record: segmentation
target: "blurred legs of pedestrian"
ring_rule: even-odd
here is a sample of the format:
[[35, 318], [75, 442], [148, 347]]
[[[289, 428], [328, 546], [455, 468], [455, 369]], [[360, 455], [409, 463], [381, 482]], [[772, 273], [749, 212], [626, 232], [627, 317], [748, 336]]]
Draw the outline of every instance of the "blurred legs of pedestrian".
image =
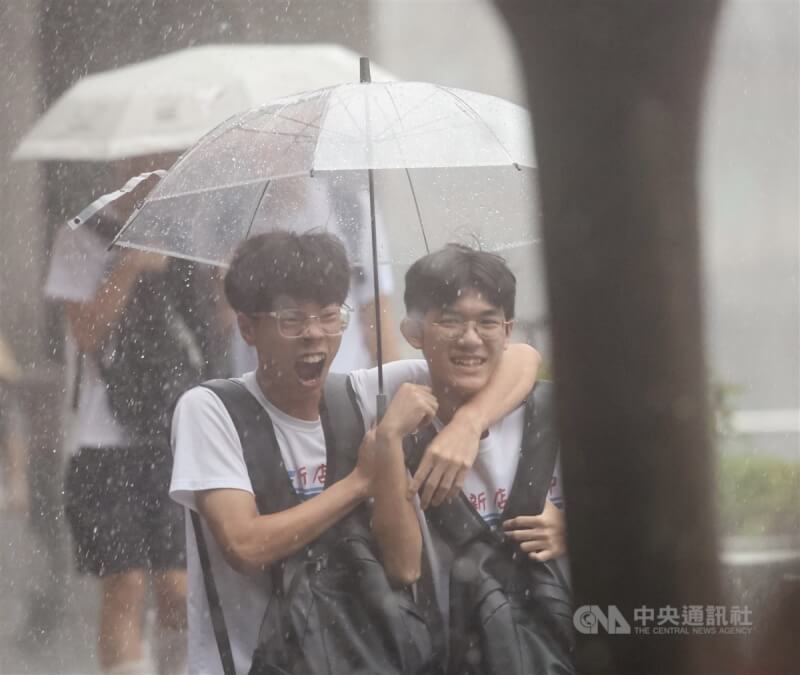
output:
[[[142, 640], [142, 616], [144, 612], [147, 576], [145, 570], [138, 569], [105, 577], [101, 580], [102, 594], [99, 621], [98, 648], [99, 661], [103, 670], [110, 673], [135, 672], [145, 672], [146, 664], [143, 659]], [[135, 664], [137, 669], [131, 669]]]
[[153, 579], [155, 600], [157, 604], [157, 631], [153, 646], [154, 650], [154, 659], [160, 675], [177, 675], [185, 671], [186, 663], [187, 639], [186, 631], [187, 625], [186, 607], [187, 577], [185, 571], [168, 571], [163, 573], [154, 575]]
[[175, 675], [184, 672], [186, 647], [185, 622], [186, 583], [184, 565], [183, 517], [181, 509], [167, 497], [170, 465], [169, 450], [150, 447], [135, 448], [83, 448], [71, 459], [65, 484], [66, 512], [73, 534], [78, 570], [100, 578], [102, 591], [98, 639], [99, 662], [104, 672], [120, 675], [143, 675], [151, 671], [143, 646], [143, 630], [148, 586], [152, 588], [158, 624], [154, 633], [153, 656], [159, 675]]
[[178, 675], [185, 671], [186, 651], [186, 616], [185, 607], [186, 579], [184, 571], [178, 570], [149, 574], [144, 569], [137, 569], [103, 578], [98, 641], [99, 660], [103, 671], [117, 675], [138, 675], [151, 672], [143, 647], [143, 617], [146, 604], [147, 581], [151, 581], [156, 608], [156, 626], [154, 631], [153, 658], [159, 675]]

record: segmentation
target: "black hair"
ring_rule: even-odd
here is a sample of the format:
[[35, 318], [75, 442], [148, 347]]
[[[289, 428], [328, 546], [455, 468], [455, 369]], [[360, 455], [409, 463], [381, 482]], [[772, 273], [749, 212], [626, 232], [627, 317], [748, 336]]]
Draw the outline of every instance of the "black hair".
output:
[[253, 236], [241, 243], [235, 251], [224, 281], [226, 298], [235, 311], [247, 314], [272, 310], [275, 299], [284, 295], [300, 301], [312, 301], [323, 305], [344, 303], [349, 290], [350, 268], [345, 249], [341, 241], [333, 235], [323, 232], [297, 233], [277, 230]]
[[408, 316], [423, 315], [433, 309], [438, 310], [454, 304], [463, 292], [471, 290], [479, 292], [490, 304], [503, 308], [507, 321], [514, 318], [516, 279], [503, 258], [491, 253], [470, 248], [460, 244], [449, 244], [444, 247], [417, 260], [406, 272], [404, 300]]

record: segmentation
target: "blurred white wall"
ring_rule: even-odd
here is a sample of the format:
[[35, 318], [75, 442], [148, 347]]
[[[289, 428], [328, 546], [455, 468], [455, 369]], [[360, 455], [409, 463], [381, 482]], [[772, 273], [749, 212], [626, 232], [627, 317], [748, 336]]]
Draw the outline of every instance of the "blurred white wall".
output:
[[20, 361], [29, 362], [37, 357], [43, 341], [38, 332], [31, 329], [41, 325], [43, 308], [40, 290], [44, 263], [41, 254], [46, 233], [42, 226], [42, 192], [40, 167], [33, 163], [11, 165], [8, 158], [19, 140], [20, 127], [30, 124], [37, 118], [40, 105], [39, 90], [38, 1], [0, 3], [0, 51], [4, 58], [0, 59], [0, 88], [2, 92], [0, 136], [0, 196], [2, 211], [0, 218], [0, 329], [7, 337]]

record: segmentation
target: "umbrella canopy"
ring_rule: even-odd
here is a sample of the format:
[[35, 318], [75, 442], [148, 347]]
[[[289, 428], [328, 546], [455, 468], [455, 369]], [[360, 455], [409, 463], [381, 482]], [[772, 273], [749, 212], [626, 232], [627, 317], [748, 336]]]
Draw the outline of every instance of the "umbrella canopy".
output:
[[[71, 88], [48, 110], [23, 139], [12, 156], [16, 159], [109, 161], [127, 157], [185, 150], [215, 126], [235, 113], [289, 94], [328, 86], [351, 78], [357, 55], [343, 46], [332, 44], [275, 44], [271, 45], [212, 45], [190, 48], [117, 69], [85, 77]], [[381, 68], [374, 68], [376, 80], [395, 79]]]
[[[347, 240], [357, 238], [369, 222], [368, 208], [377, 208], [388, 241], [379, 242], [381, 261], [407, 263], [449, 241], [461, 241], [494, 251], [531, 242], [536, 209], [530, 172], [534, 165], [530, 119], [525, 109], [497, 98], [473, 92], [417, 82], [347, 84], [286, 98], [231, 118], [201, 140], [174, 165], [127, 224], [115, 243], [223, 265], [237, 244], [250, 235], [270, 229], [331, 229]], [[357, 263], [366, 264], [362, 247], [350, 247]]]
[[[279, 228], [330, 230], [343, 238], [356, 265], [372, 265], [375, 294], [378, 382], [377, 411], [380, 419], [387, 403], [383, 391], [378, 266], [379, 260], [409, 262], [448, 241], [459, 240], [491, 250], [531, 243], [533, 218], [532, 181], [525, 171], [534, 167], [530, 118], [521, 107], [487, 95], [420, 82], [370, 83], [368, 62], [362, 58], [362, 83], [337, 86], [282, 99], [233, 117], [208, 134], [179, 159], [117, 235], [114, 243], [210, 263], [224, 264], [237, 244], [257, 232]], [[388, 233], [393, 256], [380, 252], [379, 229]], [[380, 228], [378, 201], [385, 221]], [[396, 198], [404, 191], [408, 199]]]

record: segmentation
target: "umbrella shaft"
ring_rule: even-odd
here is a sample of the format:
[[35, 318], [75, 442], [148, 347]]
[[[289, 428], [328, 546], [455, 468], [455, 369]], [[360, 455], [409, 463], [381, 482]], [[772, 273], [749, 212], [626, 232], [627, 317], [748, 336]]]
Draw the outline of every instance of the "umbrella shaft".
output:
[[378, 264], [377, 236], [376, 225], [373, 170], [368, 168], [369, 199], [372, 255], [374, 293], [375, 321], [376, 345], [376, 354], [378, 370], [378, 390], [380, 395], [384, 394], [383, 371], [382, 328], [381, 316], [380, 287]]

